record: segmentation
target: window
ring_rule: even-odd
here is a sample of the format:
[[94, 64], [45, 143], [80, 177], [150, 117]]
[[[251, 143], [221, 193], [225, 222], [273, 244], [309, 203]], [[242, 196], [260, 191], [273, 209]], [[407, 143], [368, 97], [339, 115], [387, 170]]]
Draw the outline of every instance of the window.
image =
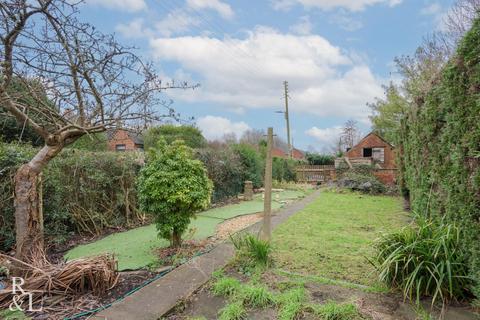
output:
[[372, 148], [363, 148], [363, 157], [372, 157]]
[[125, 151], [126, 149], [126, 145], [124, 144], [117, 144], [115, 147], [116, 151]]
[[382, 147], [378, 148], [373, 148], [373, 157], [374, 161], [381, 163], [384, 163], [385, 157], [384, 148], [380, 148]]

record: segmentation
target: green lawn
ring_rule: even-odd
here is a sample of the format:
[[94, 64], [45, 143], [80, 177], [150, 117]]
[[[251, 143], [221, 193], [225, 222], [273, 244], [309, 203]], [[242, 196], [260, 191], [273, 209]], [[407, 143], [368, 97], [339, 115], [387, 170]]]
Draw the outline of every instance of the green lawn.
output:
[[291, 217], [274, 231], [273, 235], [274, 257], [278, 267], [290, 271], [340, 280], [344, 280], [360, 284], [371, 285], [375, 283], [375, 271], [366, 259], [372, 255], [372, 242], [380, 232], [398, 228], [408, 222], [408, 215], [403, 211], [400, 199], [395, 197], [379, 196], [372, 196], [349, 193], [344, 194], [325, 191], [312, 203], [303, 210]]
[[[157, 237], [156, 229], [154, 224], [122, 232], [113, 234], [92, 243], [78, 246], [69, 251], [64, 257], [68, 260], [105, 253], [112, 253], [116, 256], [119, 266], [119, 270], [133, 270], [142, 268], [154, 264], [157, 260], [154, 249], [168, 246], [168, 242]], [[198, 217], [192, 221], [190, 228], [194, 230], [194, 239], [204, 239], [214, 234], [217, 225], [227, 219], [242, 215], [251, 214], [263, 211], [263, 201], [260, 195], [257, 195], [253, 201], [248, 201], [209, 210], [198, 214]], [[287, 190], [282, 192], [275, 192], [273, 197], [275, 201], [271, 204], [273, 209], [279, 209], [282, 205], [281, 201], [300, 198], [305, 196], [309, 191], [295, 190]]]

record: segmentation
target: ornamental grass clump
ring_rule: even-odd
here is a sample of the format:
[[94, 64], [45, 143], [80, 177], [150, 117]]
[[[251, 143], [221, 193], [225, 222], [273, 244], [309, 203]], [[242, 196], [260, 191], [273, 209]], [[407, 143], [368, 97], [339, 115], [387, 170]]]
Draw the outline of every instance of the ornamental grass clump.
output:
[[430, 221], [421, 221], [418, 225], [405, 227], [399, 231], [381, 236], [376, 242], [376, 255], [374, 259], [374, 264], [380, 273], [379, 278], [391, 287], [402, 289], [405, 298], [412, 299], [417, 298], [417, 303], [422, 296], [432, 296], [432, 305], [439, 299], [444, 305], [452, 300], [460, 300], [468, 296], [472, 281], [468, 276], [469, 270], [465, 253], [461, 249], [461, 231], [455, 224], [437, 224]]
[[260, 266], [265, 267], [269, 265], [271, 261], [271, 257], [270, 257], [272, 249], [270, 243], [255, 236], [251, 234], [232, 236], [231, 240], [237, 252], [237, 256], [241, 259], [245, 259], [252, 263], [256, 266]]

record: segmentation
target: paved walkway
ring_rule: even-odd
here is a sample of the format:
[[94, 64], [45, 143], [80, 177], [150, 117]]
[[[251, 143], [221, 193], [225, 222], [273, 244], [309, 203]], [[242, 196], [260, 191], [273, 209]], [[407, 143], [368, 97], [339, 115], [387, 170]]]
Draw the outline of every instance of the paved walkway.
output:
[[[150, 320], [159, 319], [176, 305], [178, 301], [187, 298], [208, 281], [211, 277], [212, 272], [226, 265], [233, 256], [234, 252], [233, 246], [229, 243], [223, 243], [214, 248], [212, 251], [196, 258], [172, 271], [165, 276], [151, 283], [145, 287], [115, 304], [109, 308], [92, 317], [92, 319], [117, 320]], [[302, 209], [319, 195], [319, 191], [317, 191], [298, 202], [295, 202], [275, 213], [272, 217], [272, 229], [283, 222], [289, 217]], [[258, 232], [261, 227], [261, 221], [250, 228], [251, 232]]]

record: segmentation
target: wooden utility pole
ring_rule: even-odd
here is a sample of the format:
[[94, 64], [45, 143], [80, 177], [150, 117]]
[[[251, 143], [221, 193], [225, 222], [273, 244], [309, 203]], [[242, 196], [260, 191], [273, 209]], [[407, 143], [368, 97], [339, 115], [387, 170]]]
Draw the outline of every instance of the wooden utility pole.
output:
[[287, 133], [288, 153], [290, 158], [292, 158], [293, 154], [291, 139], [290, 129], [289, 116], [288, 101], [289, 97], [288, 92], [288, 82], [286, 81], [284, 81], [284, 86], [285, 106], [285, 116], [287, 132]]
[[273, 136], [273, 128], [269, 127], [267, 135], [267, 142], [266, 163], [265, 170], [264, 193], [264, 212], [263, 221], [262, 232], [261, 236], [263, 240], [269, 241], [271, 237], [271, 211], [272, 189], [272, 158]]

